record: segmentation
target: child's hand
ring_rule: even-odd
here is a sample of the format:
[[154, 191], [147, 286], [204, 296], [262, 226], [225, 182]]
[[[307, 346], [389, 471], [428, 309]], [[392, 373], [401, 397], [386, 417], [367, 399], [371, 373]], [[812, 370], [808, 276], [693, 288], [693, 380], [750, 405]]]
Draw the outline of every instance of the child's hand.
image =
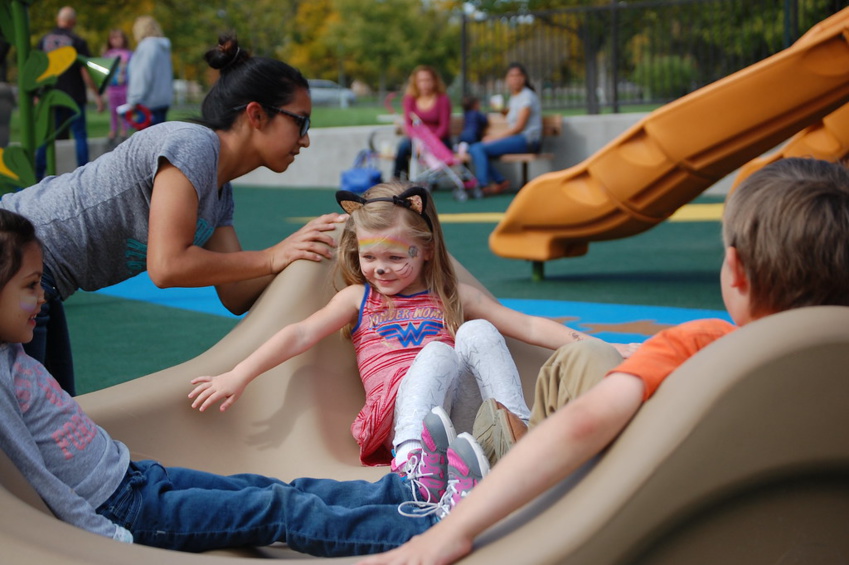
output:
[[615, 348], [620, 355], [625, 359], [629, 358], [633, 353], [637, 351], [641, 344], [639, 343], [622, 344], [612, 343], [611, 345]]
[[225, 411], [242, 395], [247, 383], [231, 372], [216, 376], [201, 376], [192, 380], [191, 384], [196, 385], [192, 392], [187, 397], [193, 400], [192, 407], [202, 412], [220, 401], [224, 400], [220, 407], [220, 411]]

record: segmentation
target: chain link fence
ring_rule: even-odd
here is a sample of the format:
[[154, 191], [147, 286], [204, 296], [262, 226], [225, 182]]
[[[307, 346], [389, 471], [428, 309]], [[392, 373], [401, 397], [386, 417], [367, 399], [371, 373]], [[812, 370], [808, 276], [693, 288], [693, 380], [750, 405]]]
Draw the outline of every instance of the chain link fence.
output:
[[668, 102], [774, 54], [791, 44], [812, 26], [841, 9], [846, 2], [826, 0], [672, 0], [625, 4], [612, 0], [609, 5], [490, 16], [463, 16], [461, 85], [463, 94], [476, 96], [486, 103], [491, 95], [505, 92], [504, 75], [509, 62], [518, 61], [526, 67], [545, 109], [582, 109], [591, 114], [607, 111], [618, 112], [627, 106], [654, 106]]

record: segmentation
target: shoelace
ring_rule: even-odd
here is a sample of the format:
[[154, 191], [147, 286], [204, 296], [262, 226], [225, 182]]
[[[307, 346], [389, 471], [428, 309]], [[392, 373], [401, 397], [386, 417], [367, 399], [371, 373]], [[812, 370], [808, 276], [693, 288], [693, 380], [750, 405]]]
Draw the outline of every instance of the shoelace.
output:
[[419, 478], [433, 476], [433, 473], [422, 473], [420, 469], [424, 464], [424, 459], [423, 455], [412, 455], [405, 464], [403, 480], [409, 482], [413, 498], [416, 503], [427, 504], [433, 504], [430, 500], [424, 501], [419, 500], [422, 491], [430, 492], [426, 485]]
[[439, 512], [439, 518], [441, 519], [448, 515], [455, 504], [454, 501], [455, 495], [459, 495], [462, 499], [467, 494], [456, 489], [460, 481], [459, 479], [448, 480], [446, 491], [439, 502], [427, 502], [415, 500], [402, 503], [398, 506], [398, 511], [402, 516], [416, 518], [426, 517], [435, 513]]

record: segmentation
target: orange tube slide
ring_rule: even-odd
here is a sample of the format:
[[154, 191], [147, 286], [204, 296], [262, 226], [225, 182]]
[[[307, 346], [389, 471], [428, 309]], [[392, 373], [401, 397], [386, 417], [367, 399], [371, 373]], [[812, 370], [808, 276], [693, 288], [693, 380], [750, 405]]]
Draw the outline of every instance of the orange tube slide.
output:
[[489, 238], [490, 249], [499, 256], [539, 262], [586, 253], [589, 242], [622, 238], [642, 232], [661, 222], [726, 175], [849, 102], [849, 7], [814, 26], [790, 48], [688, 95], [653, 112], [583, 162], [567, 169], [538, 176], [520, 191]]
[[819, 122], [804, 129], [789, 140], [787, 144], [777, 151], [765, 156], [754, 159], [740, 168], [732, 186], [732, 192], [746, 178], [754, 172], [767, 165], [780, 159], [790, 157], [803, 157], [820, 159], [833, 162], [840, 161], [849, 157], [849, 103], [828, 115]]

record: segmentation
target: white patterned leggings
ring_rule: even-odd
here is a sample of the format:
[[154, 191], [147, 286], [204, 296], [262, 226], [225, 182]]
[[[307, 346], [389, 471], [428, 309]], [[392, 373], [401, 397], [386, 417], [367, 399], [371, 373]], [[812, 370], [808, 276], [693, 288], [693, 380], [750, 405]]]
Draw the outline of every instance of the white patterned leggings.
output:
[[527, 423], [531, 413], [525, 401], [518, 371], [502, 336], [492, 324], [484, 320], [472, 320], [461, 325], [456, 334], [454, 347], [438, 342], [431, 342], [420, 351], [400, 384], [396, 402], [393, 446], [397, 449], [404, 442], [420, 442], [422, 431], [422, 421], [434, 406], [442, 406], [449, 414], [457, 432], [471, 432], [475, 417], [483, 399], [494, 398]]

